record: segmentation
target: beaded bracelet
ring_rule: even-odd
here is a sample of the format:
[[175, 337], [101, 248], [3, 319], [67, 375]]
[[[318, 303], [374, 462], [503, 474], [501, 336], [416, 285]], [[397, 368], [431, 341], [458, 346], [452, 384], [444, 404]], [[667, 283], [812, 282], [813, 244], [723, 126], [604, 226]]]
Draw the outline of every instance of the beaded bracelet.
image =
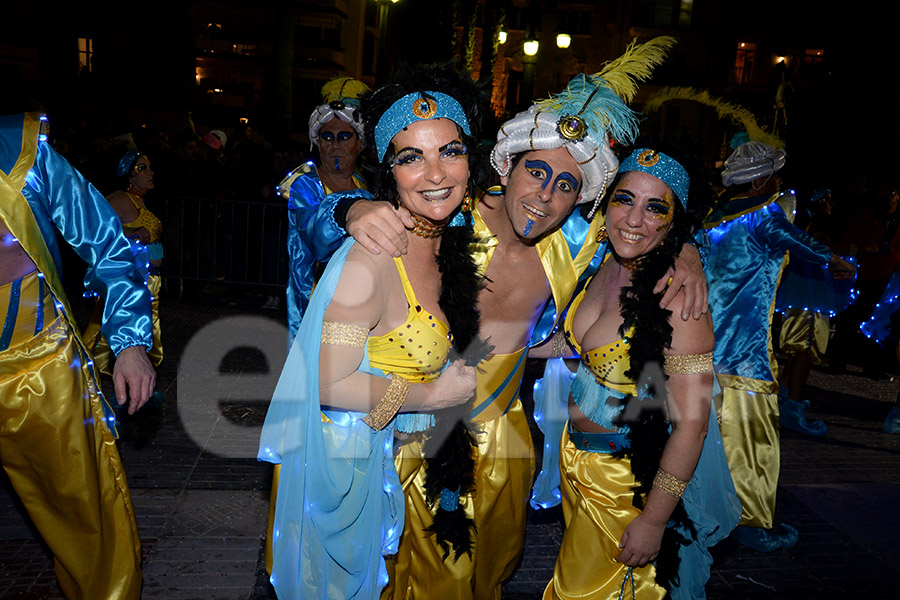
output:
[[409, 392], [410, 386], [408, 381], [394, 374], [391, 374], [391, 382], [386, 391], [375, 407], [362, 419], [364, 423], [374, 430], [379, 431], [383, 429], [395, 416], [406, 399]]
[[653, 486], [663, 492], [671, 496], [678, 498], [682, 497], [683, 493], [690, 482], [681, 480], [659, 468], [653, 482]]

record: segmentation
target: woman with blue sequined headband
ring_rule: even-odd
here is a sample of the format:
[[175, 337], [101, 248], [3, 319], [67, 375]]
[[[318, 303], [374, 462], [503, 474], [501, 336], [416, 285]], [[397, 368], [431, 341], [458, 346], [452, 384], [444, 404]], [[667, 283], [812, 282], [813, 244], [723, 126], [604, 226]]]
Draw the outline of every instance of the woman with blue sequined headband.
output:
[[[373, 188], [376, 197], [389, 199], [406, 208], [416, 221], [408, 255], [394, 258], [386, 253], [374, 256], [351, 239], [342, 244], [317, 283], [273, 397], [260, 440], [259, 459], [281, 465], [272, 533], [273, 560], [271, 581], [280, 599], [377, 598], [389, 577], [384, 557], [395, 553], [404, 524], [405, 498], [394, 460], [395, 429], [403, 422], [403, 431], [421, 431], [432, 425], [432, 437], [438, 437], [442, 421], [430, 413], [468, 403], [475, 390], [475, 368], [456, 358], [476, 339], [479, 321], [475, 302], [481, 279], [468, 252], [472, 229], [465, 227], [444, 228], [458, 212], [470, 185], [469, 146], [479, 93], [470, 79], [450, 69], [433, 67], [405, 71], [390, 84], [360, 100], [368, 147], [376, 149], [380, 164]], [[453, 551], [464, 552], [468, 527], [458, 506], [458, 492], [468, 490], [465, 478], [439, 488], [434, 497], [449, 516], [438, 535]], [[442, 437], [453, 436], [456, 417], [445, 425]]]
[[[726, 536], [740, 519], [740, 509], [726, 463], [712, 405], [714, 379], [712, 362], [713, 330], [710, 315], [684, 321], [658, 305], [661, 295], [653, 293], [654, 284], [670, 268], [683, 243], [690, 241], [713, 195], [699, 176], [691, 177], [681, 162], [655, 145], [635, 148], [620, 164], [617, 178], [600, 207], [606, 218], [605, 232], [611, 251], [601, 267], [570, 305], [564, 324], [566, 339], [582, 358], [569, 398], [569, 422], [563, 434], [560, 461], [565, 531], [553, 578], [545, 592], [544, 599], [636, 597], [661, 599], [670, 591], [673, 598], [702, 598], [711, 563], [707, 547]], [[669, 308], [678, 311], [685, 298], [680, 291]]]

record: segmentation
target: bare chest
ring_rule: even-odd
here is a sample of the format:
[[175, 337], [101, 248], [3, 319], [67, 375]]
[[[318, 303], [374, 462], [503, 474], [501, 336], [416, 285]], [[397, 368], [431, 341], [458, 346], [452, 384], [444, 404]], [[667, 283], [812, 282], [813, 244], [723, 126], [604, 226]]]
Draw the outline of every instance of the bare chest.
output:
[[551, 295], [551, 289], [545, 273], [536, 252], [524, 257], [510, 256], [497, 252], [493, 257], [487, 271], [488, 280], [479, 297], [483, 335], [490, 336], [495, 346], [495, 352], [502, 353], [513, 352], [524, 346]]
[[0, 285], [3, 285], [35, 270], [35, 265], [31, 259], [9, 230], [4, 222], [0, 219]]

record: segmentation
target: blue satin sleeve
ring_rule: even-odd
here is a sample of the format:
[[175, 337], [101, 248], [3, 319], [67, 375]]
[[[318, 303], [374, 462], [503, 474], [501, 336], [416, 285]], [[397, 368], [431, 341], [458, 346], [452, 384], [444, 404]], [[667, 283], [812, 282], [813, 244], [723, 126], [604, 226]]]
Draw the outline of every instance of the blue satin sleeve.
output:
[[789, 251], [792, 258], [820, 264], [826, 263], [830, 260], [832, 253], [830, 249], [810, 235], [791, 224], [777, 204], [773, 203], [761, 209], [754, 214], [759, 216], [759, 221], [755, 230], [758, 238], [764, 242], [766, 246], [779, 255]]
[[306, 235], [309, 230], [308, 223], [315, 215], [324, 196], [324, 190], [319, 179], [311, 175], [302, 175], [291, 184], [288, 208], [289, 225], [287, 235], [287, 246], [289, 261], [289, 284], [286, 299], [289, 336], [289, 346], [297, 332], [302, 318], [307, 308], [314, 283], [316, 257]]
[[105, 298], [102, 331], [114, 353], [118, 354], [124, 348], [137, 345], [152, 348], [151, 295], [142, 275], [136, 267], [130, 245], [122, 232], [120, 220], [103, 196], [62, 157], [44, 142], [38, 142], [35, 162], [27, 177], [23, 193], [32, 208], [57, 267], [61, 273], [60, 252], [52, 226], [59, 230], [63, 238], [89, 266], [84, 281], [85, 287]]

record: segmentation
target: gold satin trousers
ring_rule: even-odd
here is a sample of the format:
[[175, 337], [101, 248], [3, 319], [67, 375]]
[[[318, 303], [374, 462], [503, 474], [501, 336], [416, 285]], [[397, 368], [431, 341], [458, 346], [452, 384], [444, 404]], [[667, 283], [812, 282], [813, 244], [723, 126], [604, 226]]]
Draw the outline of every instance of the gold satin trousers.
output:
[[780, 424], [777, 395], [723, 386], [720, 412], [720, 428], [724, 449], [737, 494], [742, 506], [741, 525], [770, 529], [773, 525], [777, 486], [780, 470]]
[[521, 558], [524, 545], [526, 511], [534, 473], [534, 451], [526, 417], [521, 402], [517, 400], [507, 414], [489, 421], [476, 423], [478, 448], [475, 470], [475, 493], [460, 497], [466, 513], [476, 524], [472, 557], [464, 555], [454, 562], [452, 552], [446, 561], [433, 535], [424, 530], [431, 525], [434, 512], [427, 504], [424, 493], [425, 469], [421, 441], [404, 444], [395, 460], [406, 499], [406, 517], [398, 553], [387, 560], [390, 581], [380, 597], [384, 600], [445, 598], [456, 600], [488, 600], [500, 598], [502, 581], [508, 578]]
[[114, 438], [105, 424], [102, 402], [88, 369], [86, 358], [63, 316], [59, 316], [37, 335], [13, 345], [0, 354], [0, 461], [34, 524], [53, 554], [56, 575], [66, 598], [78, 600], [138, 599], [141, 591], [140, 543], [128, 486]]
[[571, 443], [567, 427], [562, 436], [560, 457], [562, 505], [565, 529], [552, 580], [548, 583], [543, 596], [544, 600], [618, 600], [625, 584], [623, 598], [632, 598], [632, 585], [634, 597], [643, 600], [661, 600], [667, 591], [655, 583], [656, 572], [653, 563], [633, 570], [633, 581], [628, 575], [628, 566], [612, 560], [620, 551], [618, 545], [626, 527], [641, 511], [632, 505], [635, 480], [628, 458], [615, 458], [610, 454], [579, 450]]
[[788, 354], [809, 354], [813, 365], [821, 364], [828, 345], [830, 334], [830, 319], [820, 313], [798, 309], [790, 309], [785, 312], [780, 331], [779, 345], [782, 351]]

